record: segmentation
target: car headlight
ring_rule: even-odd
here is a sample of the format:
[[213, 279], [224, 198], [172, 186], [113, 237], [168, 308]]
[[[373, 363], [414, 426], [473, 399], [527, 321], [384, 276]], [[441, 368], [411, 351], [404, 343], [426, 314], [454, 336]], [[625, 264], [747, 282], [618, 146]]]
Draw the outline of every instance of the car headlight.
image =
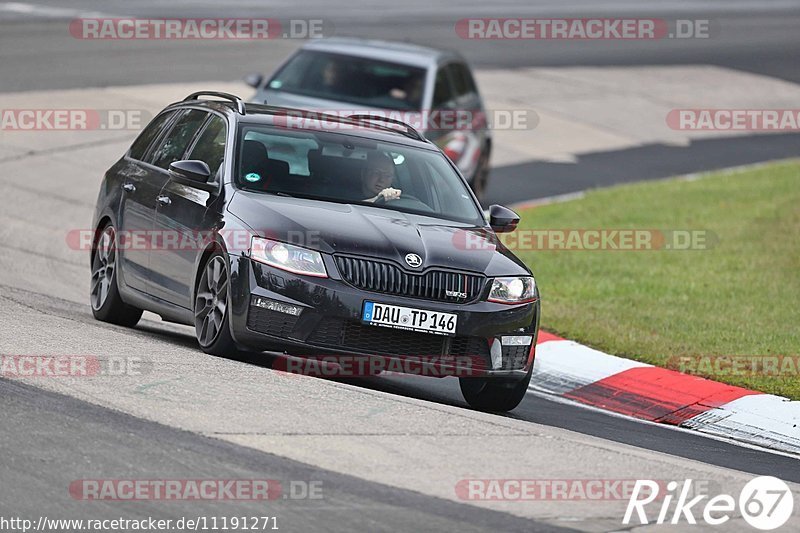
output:
[[327, 275], [322, 256], [319, 252], [269, 239], [257, 237], [252, 237], [250, 255], [253, 260], [293, 273], [319, 277], [327, 277]]
[[513, 304], [529, 302], [536, 299], [535, 292], [536, 285], [533, 277], [528, 276], [526, 277], [512, 277], [496, 278], [492, 280], [492, 285], [488, 300], [493, 302], [509, 304]]

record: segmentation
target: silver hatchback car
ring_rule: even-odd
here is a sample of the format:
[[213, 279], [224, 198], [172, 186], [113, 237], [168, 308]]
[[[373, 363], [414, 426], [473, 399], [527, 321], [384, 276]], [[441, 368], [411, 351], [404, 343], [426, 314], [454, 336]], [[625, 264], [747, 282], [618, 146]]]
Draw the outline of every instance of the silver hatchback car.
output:
[[[252, 102], [339, 114], [377, 114], [411, 124], [444, 151], [456, 165], [469, 183], [479, 200], [483, 201], [488, 179], [492, 140], [482, 100], [469, 67], [460, 54], [410, 44], [348, 38], [331, 38], [310, 41], [289, 58], [269, 78], [257, 73], [249, 76], [245, 80], [257, 90]], [[269, 155], [280, 159], [280, 149]]]

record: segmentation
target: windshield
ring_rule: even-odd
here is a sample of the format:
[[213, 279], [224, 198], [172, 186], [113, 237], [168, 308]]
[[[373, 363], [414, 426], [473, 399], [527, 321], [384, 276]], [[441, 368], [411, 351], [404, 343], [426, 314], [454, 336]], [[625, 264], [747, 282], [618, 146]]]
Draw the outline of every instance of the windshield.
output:
[[442, 153], [340, 133], [292, 131], [265, 125], [241, 125], [238, 137], [239, 162], [236, 174], [237, 185], [243, 189], [271, 194], [286, 195], [342, 203], [364, 204], [381, 208], [424, 215], [477, 225], [486, 225], [482, 213], [474, 201], [466, 185]]
[[269, 89], [284, 91], [296, 94], [372, 107], [401, 110], [417, 111], [421, 110], [425, 75], [425, 69], [366, 58], [311, 51], [301, 51], [292, 58], [274, 77], [268, 85]]

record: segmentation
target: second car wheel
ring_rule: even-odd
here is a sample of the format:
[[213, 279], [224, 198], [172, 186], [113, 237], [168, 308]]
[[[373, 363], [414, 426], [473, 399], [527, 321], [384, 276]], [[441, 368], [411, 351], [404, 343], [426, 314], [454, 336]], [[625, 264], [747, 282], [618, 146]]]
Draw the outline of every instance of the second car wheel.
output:
[[196, 337], [201, 348], [207, 353], [220, 356], [231, 356], [237, 354], [237, 348], [231, 334], [229, 322], [229, 269], [225, 256], [219, 252], [214, 252], [202, 268], [202, 274], [196, 292], [194, 309]]

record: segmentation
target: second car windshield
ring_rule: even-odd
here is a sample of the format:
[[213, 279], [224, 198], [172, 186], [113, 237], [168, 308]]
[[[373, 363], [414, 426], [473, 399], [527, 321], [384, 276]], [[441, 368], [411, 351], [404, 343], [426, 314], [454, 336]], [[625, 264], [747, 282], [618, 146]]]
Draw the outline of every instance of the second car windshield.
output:
[[372, 107], [413, 111], [421, 110], [425, 75], [425, 69], [366, 58], [310, 51], [301, 51], [288, 62], [269, 83], [270, 89], [308, 96]]
[[356, 203], [478, 225], [485, 224], [482, 213], [475, 203], [466, 186], [442, 153], [389, 142], [383, 142], [343, 133], [296, 131], [271, 126], [245, 125], [240, 128], [238, 146], [237, 185], [243, 189], [271, 194], [295, 196], [342, 203]]

